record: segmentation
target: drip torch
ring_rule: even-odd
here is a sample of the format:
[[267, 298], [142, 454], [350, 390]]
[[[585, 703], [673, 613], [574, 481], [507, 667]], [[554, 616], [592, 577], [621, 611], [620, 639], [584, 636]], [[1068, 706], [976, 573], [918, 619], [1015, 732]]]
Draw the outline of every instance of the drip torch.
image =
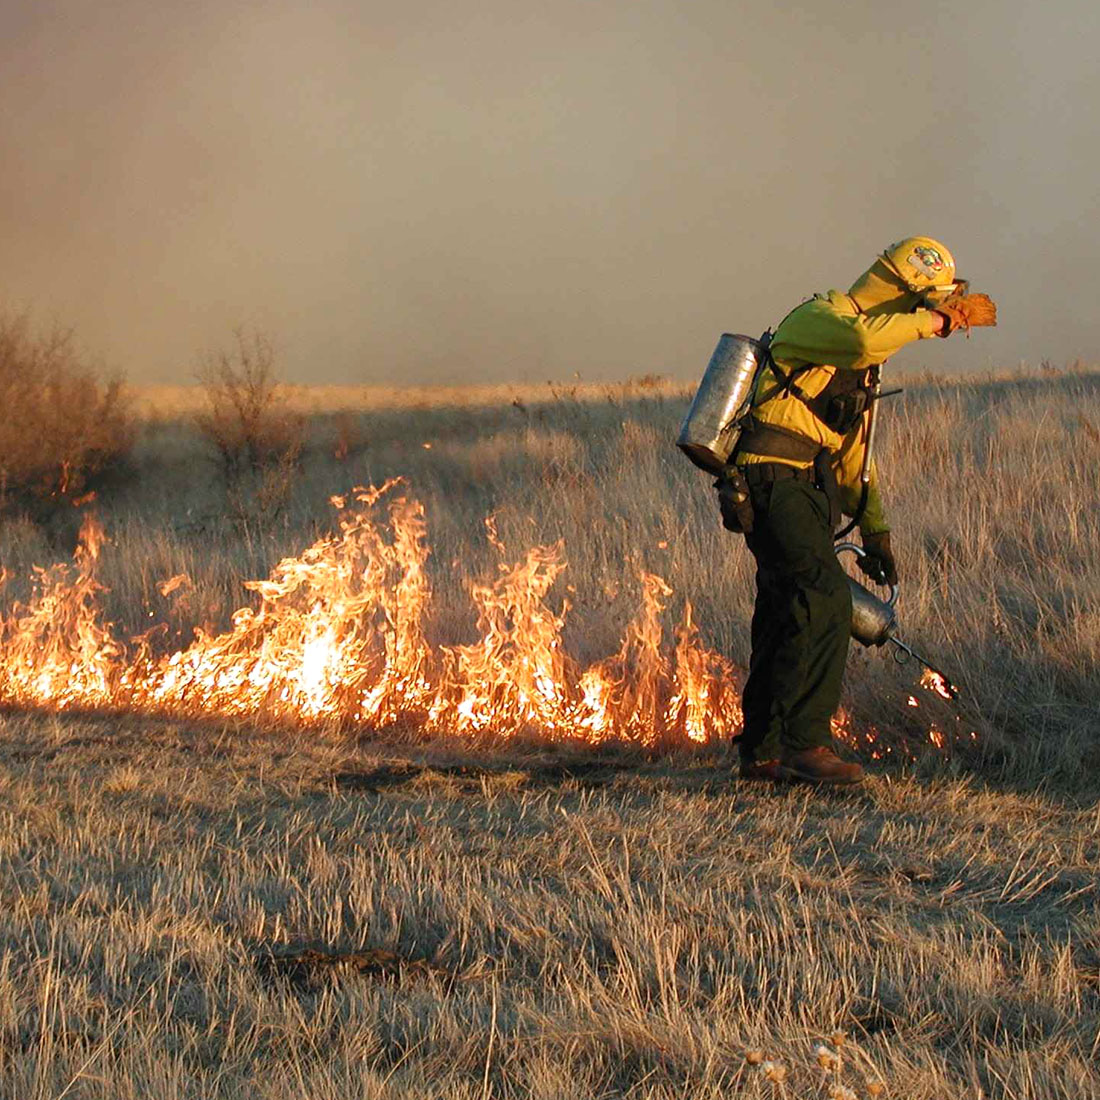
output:
[[[897, 584], [891, 586], [889, 600], [881, 599], [852, 577], [847, 576], [852, 598], [851, 635], [866, 647], [878, 647], [890, 642], [894, 647], [894, 659], [901, 665], [913, 658], [935, 676], [945, 695], [952, 700], [958, 697], [958, 689], [938, 668], [898, 637], [896, 607], [899, 591]], [[849, 550], [861, 558], [867, 556], [864, 548], [852, 543], [841, 543], [835, 549], [837, 556]]]

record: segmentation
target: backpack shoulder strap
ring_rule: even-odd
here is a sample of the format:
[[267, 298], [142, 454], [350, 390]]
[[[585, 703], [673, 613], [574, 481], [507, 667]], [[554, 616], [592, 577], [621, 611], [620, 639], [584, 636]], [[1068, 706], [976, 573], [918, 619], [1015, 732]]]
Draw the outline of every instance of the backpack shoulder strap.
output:
[[788, 371], [781, 367], [772, 355], [770, 338], [765, 348], [765, 358], [764, 363], [779, 380], [778, 384], [768, 393], [760, 398], [759, 405], [779, 395], [786, 396], [792, 395], [805, 402], [809, 400], [796, 381], [798, 376], [817, 365], [812, 363]]

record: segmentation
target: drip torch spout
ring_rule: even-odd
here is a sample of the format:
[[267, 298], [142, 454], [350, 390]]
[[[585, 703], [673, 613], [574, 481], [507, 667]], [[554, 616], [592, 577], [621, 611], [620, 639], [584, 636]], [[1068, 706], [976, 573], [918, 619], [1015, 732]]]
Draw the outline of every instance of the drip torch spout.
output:
[[932, 682], [927, 685], [944, 697], [951, 700], [956, 700], [959, 695], [959, 689], [946, 675], [895, 635], [891, 634], [887, 640], [896, 647], [894, 658], [900, 664], [904, 664], [910, 659], [914, 659], [932, 675]]

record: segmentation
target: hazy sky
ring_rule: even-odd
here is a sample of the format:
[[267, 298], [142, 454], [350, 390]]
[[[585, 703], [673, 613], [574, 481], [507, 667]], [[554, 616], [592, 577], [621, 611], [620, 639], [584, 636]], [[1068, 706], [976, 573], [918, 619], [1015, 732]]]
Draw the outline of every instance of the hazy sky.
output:
[[721, 330], [757, 333], [813, 291], [847, 286], [886, 244], [911, 232], [938, 236], [954, 250], [961, 272], [999, 301], [1000, 328], [907, 348], [897, 365], [976, 368], [1100, 357], [1100, 64], [1100, 5], [1094, 0], [975, 0], [913, 4], [828, 0], [797, 4], [726, 0], [285, 0], [281, 2], [129, 0], [3, 0], [0, 9], [0, 306], [74, 326], [85, 347], [139, 381], [190, 381], [200, 350], [226, 343], [236, 325], [260, 326], [278, 342], [286, 374], [296, 381], [414, 383], [699, 374]]

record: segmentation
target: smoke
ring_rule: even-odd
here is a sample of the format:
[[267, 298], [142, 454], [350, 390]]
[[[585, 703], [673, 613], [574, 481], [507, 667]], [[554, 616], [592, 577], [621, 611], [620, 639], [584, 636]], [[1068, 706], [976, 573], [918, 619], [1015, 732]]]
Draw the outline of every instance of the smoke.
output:
[[0, 174], [0, 305], [75, 326], [85, 345], [139, 381], [189, 380], [201, 349], [222, 343], [235, 325], [259, 325], [279, 343], [286, 372], [298, 382], [418, 383], [699, 373], [720, 330], [760, 331], [813, 291], [848, 285], [885, 244], [914, 232], [940, 237], [956, 252], [961, 272], [999, 301], [1002, 325], [969, 341], [924, 342], [897, 361], [947, 370], [1099, 357], [1100, 323], [1089, 299], [1098, 244], [1095, 114], [1100, 78], [1088, 52], [1100, 26], [1096, 5], [1073, 0], [1048, 9], [1018, 3], [927, 4], [917, 9], [833, 0], [803, 9], [666, 0], [560, 0], [380, 3], [122, 0], [105, 6], [67, 0], [5, 9], [0, 46], [4, 172]]

